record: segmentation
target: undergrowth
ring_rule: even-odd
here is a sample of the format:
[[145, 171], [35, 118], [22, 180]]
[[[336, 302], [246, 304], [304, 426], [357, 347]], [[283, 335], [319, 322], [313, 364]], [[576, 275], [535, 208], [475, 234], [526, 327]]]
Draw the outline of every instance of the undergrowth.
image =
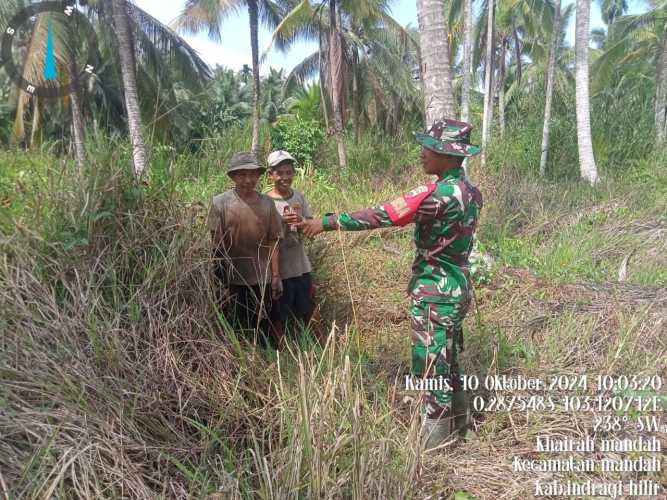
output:
[[[574, 425], [569, 416], [476, 415], [474, 431], [458, 447], [424, 459], [417, 443], [417, 400], [402, 388], [402, 377], [409, 372], [408, 319], [404, 293], [413, 252], [410, 229], [350, 234], [326, 234], [308, 245], [315, 269], [319, 305], [313, 327], [328, 334], [328, 344], [320, 347], [306, 332], [282, 352], [264, 351], [246, 338], [237, 338], [216, 307], [209, 269], [205, 216], [212, 195], [229, 187], [224, 164], [235, 150], [248, 148], [247, 134], [241, 129], [195, 153], [176, 154], [166, 148], [154, 150], [147, 184], [137, 187], [129, 174], [129, 151], [120, 144], [97, 144], [84, 171], [45, 153], [1, 152], [0, 287], [0, 485], [6, 484], [9, 498], [407, 498], [466, 491], [480, 498], [525, 498], [526, 480], [507, 473], [507, 460], [539, 433], [549, 434]], [[523, 373], [539, 376], [565, 369], [575, 372], [666, 373], [663, 318], [667, 305], [665, 162], [645, 160], [593, 187], [570, 181], [542, 180], [519, 169], [497, 168], [482, 173], [475, 161], [470, 163], [470, 175], [485, 197], [478, 247], [494, 259], [490, 276], [477, 287], [475, 306], [468, 316], [463, 368], [473, 374]], [[332, 141], [324, 145], [319, 159], [297, 173], [296, 188], [304, 191], [316, 213], [356, 209], [386, 201], [426, 180], [418, 166], [418, 149], [404, 137], [393, 142], [365, 135], [356, 146], [350, 145], [350, 170], [341, 173], [324, 158], [334, 158]], [[467, 469], [465, 474], [454, 473], [455, 463]]]

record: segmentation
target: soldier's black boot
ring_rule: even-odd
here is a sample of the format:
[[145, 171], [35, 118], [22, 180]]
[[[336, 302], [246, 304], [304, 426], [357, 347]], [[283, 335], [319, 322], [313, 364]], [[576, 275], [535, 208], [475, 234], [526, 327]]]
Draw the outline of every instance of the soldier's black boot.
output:
[[424, 449], [427, 450], [432, 449], [440, 445], [452, 435], [453, 417], [445, 417], [433, 419], [424, 416], [422, 420], [422, 424], [420, 432], [420, 436], [424, 443]]
[[458, 432], [461, 436], [464, 436], [466, 431], [471, 426], [472, 420], [469, 403], [468, 391], [459, 390], [452, 393], [452, 412], [454, 419], [453, 430]]

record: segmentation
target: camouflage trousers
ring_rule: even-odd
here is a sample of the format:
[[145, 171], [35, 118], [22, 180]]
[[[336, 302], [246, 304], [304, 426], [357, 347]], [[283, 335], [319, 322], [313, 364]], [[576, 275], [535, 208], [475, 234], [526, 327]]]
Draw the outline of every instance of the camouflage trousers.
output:
[[462, 324], [468, 309], [469, 303], [449, 303], [445, 304], [429, 303], [423, 303], [411, 297], [410, 304], [412, 356], [412, 374], [416, 377], [446, 380], [451, 390], [433, 390], [425, 392], [423, 398], [423, 411], [429, 419], [450, 417], [452, 413], [452, 401], [453, 393], [462, 390], [461, 374], [457, 361], [457, 352], [462, 349]]

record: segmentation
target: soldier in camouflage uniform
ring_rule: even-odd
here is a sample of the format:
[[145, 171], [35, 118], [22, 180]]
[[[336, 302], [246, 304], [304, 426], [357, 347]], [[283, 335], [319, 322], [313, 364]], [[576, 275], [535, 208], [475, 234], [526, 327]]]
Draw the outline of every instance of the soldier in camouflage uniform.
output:
[[428, 390], [423, 397], [423, 421], [422, 431], [428, 448], [435, 446], [453, 431], [452, 393], [461, 389], [456, 352], [462, 348], [462, 324], [469, 307], [472, 292], [468, 258], [472, 249], [473, 238], [482, 204], [482, 196], [478, 189], [469, 183], [462, 167], [463, 158], [480, 153], [480, 148], [469, 143], [472, 125], [459, 121], [444, 119], [436, 121], [425, 133], [416, 133], [415, 138], [423, 147], [421, 157], [425, 173], [437, 175], [437, 181], [425, 184], [391, 202], [351, 213], [327, 214], [320, 220], [305, 221], [300, 225], [307, 236], [338, 229], [347, 231], [364, 230], [415, 223], [414, 240], [416, 247], [416, 254], [408, 287], [411, 320], [412, 376], [437, 379], [442, 376], [452, 390]]

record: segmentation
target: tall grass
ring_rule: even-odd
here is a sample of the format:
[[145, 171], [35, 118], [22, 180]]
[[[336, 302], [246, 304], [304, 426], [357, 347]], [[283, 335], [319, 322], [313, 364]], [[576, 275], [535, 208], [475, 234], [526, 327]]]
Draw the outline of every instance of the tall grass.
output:
[[[476, 433], [455, 449], [424, 460], [416, 438], [418, 423], [414, 394], [404, 394], [399, 383], [409, 366], [408, 329], [403, 292], [413, 248], [406, 231], [326, 236], [309, 246], [316, 265], [320, 307], [316, 326], [329, 334], [326, 345], [290, 343], [285, 352], [264, 351], [247, 338], [238, 338], [217, 307], [209, 270], [207, 233], [204, 221], [211, 195], [229, 187], [224, 164], [234, 151], [248, 148], [247, 133], [232, 130], [225, 139], [211, 142], [196, 153], [178, 154], [168, 148], [154, 150], [147, 184], [138, 187], [131, 176], [129, 150], [121, 143], [90, 145], [91, 163], [80, 173], [69, 163], [46, 154], [1, 152], [0, 197], [3, 201], [0, 223], [0, 485], [8, 498], [417, 498], [466, 490], [480, 497], [524, 497], [526, 482], [514, 481], [502, 491], [503, 461], [526, 445], [536, 432], [558, 432], [573, 423], [559, 415], [531, 422], [518, 415], [477, 415]], [[481, 173], [473, 161], [469, 171], [487, 197], [479, 239], [496, 260], [492, 285], [478, 288], [476, 311], [469, 316], [463, 365], [468, 373], [543, 373], [569, 366], [574, 370], [651, 369], [665, 353], [659, 334], [665, 279], [664, 167], [639, 162], [619, 183], [612, 179], [596, 188], [565, 181], [543, 183], [517, 169], [500, 168]], [[350, 147], [350, 170], [341, 173], [332, 162], [328, 143], [314, 168], [299, 171], [296, 188], [303, 189], [316, 212], [356, 209], [382, 202], [422, 182], [415, 145], [405, 137], [396, 143], [369, 135]], [[635, 246], [638, 253], [628, 261], [626, 283], [616, 280], [618, 267]], [[464, 476], [451, 469], [454, 463], [466, 463]], [[489, 452], [488, 443], [503, 444]]]
[[204, 219], [208, 197], [227, 181], [215, 157], [209, 167], [191, 167], [210, 176], [200, 190], [192, 188], [201, 178], [184, 167], [193, 159], [154, 155], [152, 174], [143, 190], [134, 185], [127, 167], [127, 151], [109, 148], [80, 174], [68, 164], [54, 164], [49, 156], [5, 155], [13, 164], [3, 178], [23, 183], [20, 192], [2, 192], [11, 197], [9, 210], [3, 212], [0, 272], [0, 309], [2, 313], [0, 412], [0, 470], [10, 498], [120, 498], [205, 498], [215, 494], [225, 498], [349, 497], [362, 499], [369, 490], [399, 498], [409, 491], [418, 455], [410, 436], [416, 432], [414, 422], [397, 426], [387, 401], [366, 399], [357, 355], [349, 343], [352, 334], [333, 336], [325, 348], [280, 353], [279, 357], [255, 347], [249, 339], [238, 339], [216, 307], [210, 275]]

